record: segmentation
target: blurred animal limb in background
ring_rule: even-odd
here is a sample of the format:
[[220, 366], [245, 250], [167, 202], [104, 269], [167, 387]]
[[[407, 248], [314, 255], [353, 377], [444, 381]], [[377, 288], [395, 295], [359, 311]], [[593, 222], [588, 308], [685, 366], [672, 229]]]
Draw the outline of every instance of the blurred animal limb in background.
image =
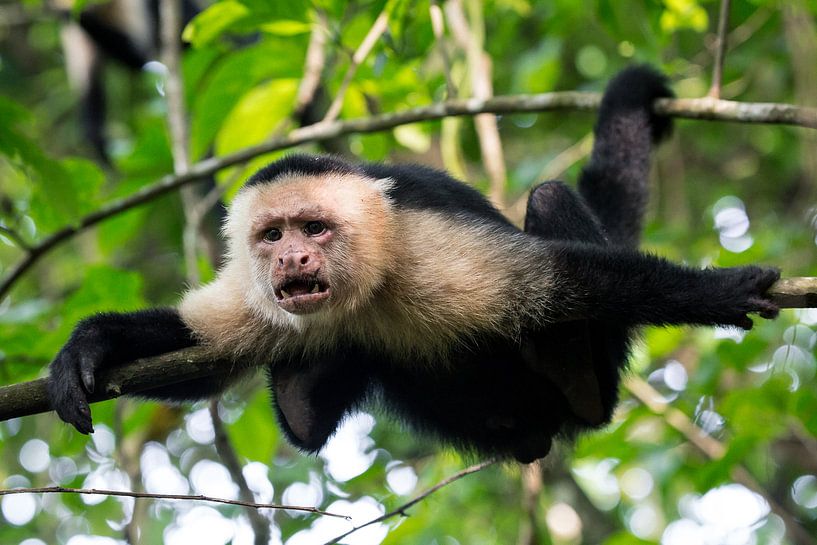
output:
[[[142, 71], [149, 62], [158, 56], [160, 19], [159, 12], [159, 0], [111, 0], [101, 3], [90, 3], [78, 13], [73, 12], [74, 0], [54, 0], [51, 6], [63, 16], [64, 22], [61, 31], [61, 39], [69, 81], [71, 86], [80, 97], [80, 119], [84, 136], [97, 158], [106, 165], [111, 165], [106, 134], [106, 100], [104, 84], [104, 72], [106, 63], [111, 60], [134, 72]], [[182, 13], [184, 25], [200, 11], [191, 0], [182, 0]]]

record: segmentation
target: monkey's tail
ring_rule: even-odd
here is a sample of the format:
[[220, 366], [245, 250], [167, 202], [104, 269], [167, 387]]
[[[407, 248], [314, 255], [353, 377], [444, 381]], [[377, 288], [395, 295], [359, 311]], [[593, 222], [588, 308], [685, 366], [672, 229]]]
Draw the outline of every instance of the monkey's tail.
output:
[[648, 198], [648, 184], [651, 151], [655, 145], [671, 133], [672, 125], [670, 118], [655, 114], [651, 108], [655, 99], [674, 96], [667, 85], [667, 78], [650, 66], [640, 65], [626, 68], [611, 80], [603, 96], [595, 131], [595, 139], [590, 162], [583, 170], [579, 182], [579, 190], [605, 227], [610, 240], [614, 244], [634, 247], [638, 245], [644, 212]]

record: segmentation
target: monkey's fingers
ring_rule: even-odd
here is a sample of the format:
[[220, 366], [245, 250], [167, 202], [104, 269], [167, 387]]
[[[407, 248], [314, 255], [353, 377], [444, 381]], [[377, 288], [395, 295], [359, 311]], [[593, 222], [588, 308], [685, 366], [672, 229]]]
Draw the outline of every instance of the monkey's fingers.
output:
[[79, 374], [81, 378], [83, 386], [88, 393], [93, 393], [95, 385], [94, 371], [100, 358], [97, 353], [89, 353], [85, 352], [80, 356], [79, 369]]
[[78, 381], [67, 378], [61, 382], [50, 380], [48, 387], [52, 407], [63, 421], [72, 425], [81, 433], [86, 434], [94, 432], [93, 428], [90, 407], [87, 400], [85, 392]]
[[774, 303], [769, 299], [765, 298], [759, 298], [751, 300], [751, 302], [755, 308], [755, 312], [765, 319], [774, 319], [778, 317], [780, 310], [779, 306]]
[[752, 329], [754, 325], [752, 319], [745, 315], [736, 321], [734, 325], [736, 325], [742, 329], [748, 331]]

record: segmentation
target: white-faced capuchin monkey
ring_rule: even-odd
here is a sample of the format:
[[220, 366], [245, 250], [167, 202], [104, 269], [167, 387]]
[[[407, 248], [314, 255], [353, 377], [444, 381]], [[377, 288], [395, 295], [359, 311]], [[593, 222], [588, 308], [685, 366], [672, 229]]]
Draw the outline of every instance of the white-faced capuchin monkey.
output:
[[[98, 159], [106, 164], [110, 164], [105, 133], [106, 105], [103, 77], [105, 62], [112, 60], [134, 72], [139, 72], [150, 61], [158, 57], [160, 40], [159, 17], [159, 0], [108, 0], [101, 3], [89, 2], [78, 15], [73, 13], [74, 0], [53, 0], [52, 5], [65, 18], [60, 34], [70, 84], [80, 96], [80, 120], [85, 136]], [[200, 11], [193, 0], [182, 0], [182, 17], [185, 25]]]
[[637, 250], [647, 192], [651, 148], [670, 131], [670, 120], [652, 114], [653, 99], [671, 96], [664, 77], [647, 66], [626, 69], [610, 83], [602, 101], [591, 160], [580, 176], [578, 193], [557, 181], [540, 185], [530, 194], [524, 231], [515, 228], [475, 190], [439, 171], [416, 165], [351, 164], [335, 157], [294, 155], [271, 164], [252, 176], [233, 202], [225, 228], [230, 251], [226, 264], [211, 284], [187, 292], [178, 308], [151, 309], [128, 314], [101, 314], [82, 321], [51, 365], [50, 396], [59, 416], [85, 434], [93, 430], [87, 396], [93, 389], [96, 369], [199, 344], [209, 347], [215, 361], [224, 360], [224, 375], [142, 392], [145, 397], [178, 401], [214, 396], [243, 375], [230, 370], [248, 363], [265, 368], [280, 426], [294, 445], [311, 453], [321, 448], [350, 411], [376, 401], [413, 428], [464, 451], [530, 462], [549, 453], [552, 438], [602, 426], [611, 418], [635, 327], [645, 324], [683, 324], [753, 326], [747, 312], [774, 319], [779, 310], [764, 293], [780, 277], [776, 269], [753, 266], [701, 270], [678, 265]]

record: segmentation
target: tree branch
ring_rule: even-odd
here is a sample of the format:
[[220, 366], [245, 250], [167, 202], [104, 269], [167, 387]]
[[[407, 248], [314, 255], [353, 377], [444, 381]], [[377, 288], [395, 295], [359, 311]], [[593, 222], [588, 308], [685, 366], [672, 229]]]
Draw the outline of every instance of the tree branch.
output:
[[[165, 81], [165, 93], [167, 112], [167, 117], [174, 170], [174, 174], [184, 174], [190, 166], [188, 121], [184, 97], [184, 86], [181, 67], [181, 48], [180, 39], [182, 24], [182, 6], [180, 0], [161, 0], [159, 4], [160, 14], [161, 59], [167, 70]], [[181, 189], [182, 206], [186, 220], [183, 231], [183, 249], [186, 277], [189, 285], [196, 286], [200, 283], [198, 264], [198, 256], [200, 217], [195, 214], [198, 198], [193, 187], [188, 186]]]
[[[239, 498], [246, 502], [252, 502], [255, 498], [242, 472], [242, 468], [218, 411], [218, 401], [214, 399], [209, 403], [209, 410], [215, 435], [214, 444], [217, 453], [229, 472], [233, 480], [239, 486]], [[255, 545], [267, 545], [270, 540], [270, 528], [272, 521], [268, 519], [258, 510], [248, 512], [250, 524], [253, 530]]]
[[722, 83], [723, 69], [728, 40], [727, 34], [728, 30], [731, 0], [721, 0], [720, 12], [717, 35], [715, 46], [715, 54], [711, 86], [707, 96], [717, 99], [720, 98]]
[[[437, 120], [448, 117], [475, 115], [479, 113], [505, 114], [562, 110], [592, 111], [598, 108], [600, 101], [599, 93], [567, 91], [533, 95], [499, 96], [488, 100], [458, 99], [381, 115], [348, 120], [314, 124], [294, 130], [288, 134], [219, 158], [209, 158], [192, 165], [187, 172], [177, 175], [167, 175], [130, 196], [104, 205], [98, 210], [57, 231], [31, 247], [23, 259], [13, 267], [0, 284], [0, 301], [4, 298], [22, 275], [55, 247], [79, 233], [109, 218], [154, 200], [173, 190], [211, 175], [227, 167], [245, 162], [263, 154], [307, 143], [323, 141], [347, 134], [378, 132], [415, 122]], [[654, 106], [656, 112], [675, 117], [712, 120], [794, 125], [817, 129], [817, 109], [777, 103], [746, 103], [706, 98], [693, 99], [659, 99]]]
[[83, 489], [54, 486], [39, 488], [20, 488], [0, 490], [0, 496], [18, 494], [41, 493], [64, 493], [98, 495], [167, 500], [186, 500], [211, 502], [248, 507], [248, 508], [259, 509], [291, 510], [311, 513], [323, 516], [328, 516], [350, 520], [349, 516], [322, 511], [314, 507], [298, 506], [278, 504], [257, 503], [239, 500], [233, 500], [202, 495], [166, 494], [160, 494], [100, 489]]
[[346, 93], [359, 67], [365, 60], [368, 55], [381, 36], [384, 34], [388, 27], [388, 20], [389, 14], [386, 8], [378, 16], [367, 34], [353, 55], [338, 92], [321, 123], [327, 123], [335, 120], [341, 112]]
[[332, 539], [323, 545], [331, 545], [336, 543], [355, 532], [369, 526], [399, 515], [403, 516], [407, 516], [406, 511], [411, 507], [423, 500], [430, 495], [442, 488], [466, 476], [480, 471], [496, 463], [497, 459], [492, 459], [471, 466], [454, 474], [428, 489], [411, 500], [401, 505], [395, 509], [354, 528], [347, 532]]
[[[492, 60], [484, 49], [484, 37], [485, 31], [481, 8], [477, 9], [472, 1], [468, 5], [472, 20], [470, 24], [460, 0], [450, 0], [446, 5], [446, 11], [454, 35], [461, 48], [465, 51], [467, 67], [471, 82], [471, 95], [478, 100], [488, 100], [493, 96], [492, 73]], [[500, 209], [504, 207], [505, 188], [507, 176], [497, 117], [489, 114], [474, 115], [474, 123], [479, 142], [482, 161], [490, 182], [489, 197], [492, 203]]]
[[[224, 371], [225, 361], [214, 361], [203, 347], [194, 347], [135, 361], [125, 365], [105, 369], [99, 372], [96, 391], [88, 397], [91, 402], [98, 402], [160, 386], [170, 385], [213, 375]], [[51, 407], [46, 388], [47, 379], [43, 378], [0, 388], [0, 421], [50, 411]]]
[[[96, 379], [97, 388], [88, 400], [95, 403], [124, 395], [223, 373], [225, 366], [231, 364], [222, 360], [215, 362], [204, 347], [194, 347], [139, 360], [120, 366], [101, 370]], [[51, 407], [46, 392], [46, 378], [0, 387], [0, 421], [50, 411]], [[783, 308], [817, 308], [817, 277], [795, 277], [782, 279], [768, 289], [773, 301]], [[231, 363], [238, 371], [237, 364]]]

